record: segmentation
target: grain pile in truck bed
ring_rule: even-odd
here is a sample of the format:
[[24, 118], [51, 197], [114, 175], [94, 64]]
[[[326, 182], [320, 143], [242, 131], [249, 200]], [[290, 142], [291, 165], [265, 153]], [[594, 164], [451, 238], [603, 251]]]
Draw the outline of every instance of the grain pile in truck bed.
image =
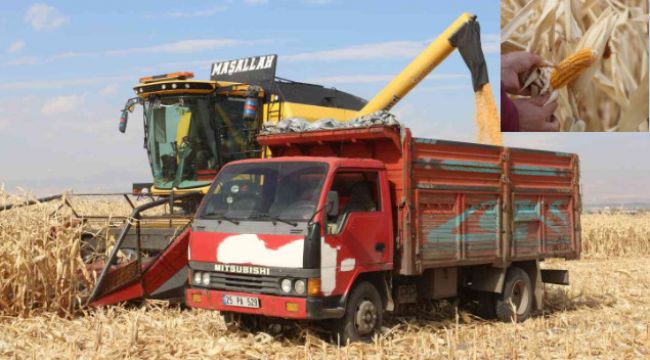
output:
[[648, 0], [501, 0], [501, 53], [523, 50], [539, 54], [550, 63], [556, 64], [579, 50], [587, 48], [595, 51], [595, 61], [576, 81], [558, 90], [558, 109], [555, 114], [560, 119], [562, 131], [648, 131]]

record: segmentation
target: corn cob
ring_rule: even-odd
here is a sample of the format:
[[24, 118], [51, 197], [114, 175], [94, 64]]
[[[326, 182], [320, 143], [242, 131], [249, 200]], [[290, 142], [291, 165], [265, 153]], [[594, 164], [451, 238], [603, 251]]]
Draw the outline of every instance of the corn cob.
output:
[[580, 74], [593, 63], [595, 57], [593, 51], [588, 48], [583, 48], [560, 62], [555, 68], [551, 75], [551, 85], [553, 89], [558, 89], [567, 85], [577, 79]]

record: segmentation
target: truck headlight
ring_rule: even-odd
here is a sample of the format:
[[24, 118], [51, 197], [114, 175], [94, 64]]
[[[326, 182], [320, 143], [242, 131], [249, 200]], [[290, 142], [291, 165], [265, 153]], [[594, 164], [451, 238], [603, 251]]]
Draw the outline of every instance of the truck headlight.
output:
[[304, 294], [306, 290], [306, 285], [304, 280], [300, 279], [298, 280], [296, 280], [294, 284], [294, 289], [297, 294]]
[[204, 272], [206, 273], [202, 273], [202, 276], [201, 281], [202, 285], [207, 286], [210, 284], [210, 273], [208, 272]]
[[201, 276], [202, 276], [201, 272], [197, 272], [199, 271], [195, 272], [194, 272], [193, 276], [193, 280], [194, 284], [200, 284], [201, 282]]
[[281, 288], [284, 293], [290, 293], [292, 289], [292, 283], [290, 279], [286, 279], [286, 278], [281, 281]]

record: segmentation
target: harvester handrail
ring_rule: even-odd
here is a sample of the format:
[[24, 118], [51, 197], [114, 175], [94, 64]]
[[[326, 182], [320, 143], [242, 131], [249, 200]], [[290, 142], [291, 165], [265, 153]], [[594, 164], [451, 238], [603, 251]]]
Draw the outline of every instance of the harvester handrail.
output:
[[68, 196], [73, 197], [77, 196], [79, 197], [86, 196], [90, 197], [97, 196], [126, 196], [130, 195], [145, 196], [151, 196], [148, 194], [139, 194], [123, 192], [113, 193], [78, 193], [68, 192], [66, 193], [61, 193], [42, 197], [18, 203], [7, 204], [0, 206], [0, 212], [7, 210], [48, 202], [60, 199], [67, 195]]
[[[124, 226], [106, 263], [88, 300], [88, 303], [92, 303], [98, 295], [105, 278], [119, 251], [129, 232], [133, 223], [132, 221], [126, 221]], [[158, 199], [151, 202], [140, 205], [134, 208], [127, 220], [140, 220], [140, 212], [168, 203], [174, 199], [180, 199], [197, 195], [197, 192], [192, 192], [167, 198]], [[140, 261], [140, 234], [138, 230], [137, 253], [138, 270], [142, 272]]]
[[14, 208], [18, 208], [22, 207], [36, 204], [41, 203], [48, 202], [62, 198], [64, 195], [64, 193], [59, 193], [61, 194], [52, 195], [44, 197], [38, 198], [21, 203], [7, 204], [0, 207], [0, 212]]

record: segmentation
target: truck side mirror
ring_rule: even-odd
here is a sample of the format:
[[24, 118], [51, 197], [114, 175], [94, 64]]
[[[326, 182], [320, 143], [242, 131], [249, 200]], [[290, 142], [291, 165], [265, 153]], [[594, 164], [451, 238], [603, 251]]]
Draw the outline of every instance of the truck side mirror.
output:
[[335, 217], [339, 215], [339, 195], [337, 191], [328, 191], [326, 201], [327, 211], [327, 215], [331, 217]]

